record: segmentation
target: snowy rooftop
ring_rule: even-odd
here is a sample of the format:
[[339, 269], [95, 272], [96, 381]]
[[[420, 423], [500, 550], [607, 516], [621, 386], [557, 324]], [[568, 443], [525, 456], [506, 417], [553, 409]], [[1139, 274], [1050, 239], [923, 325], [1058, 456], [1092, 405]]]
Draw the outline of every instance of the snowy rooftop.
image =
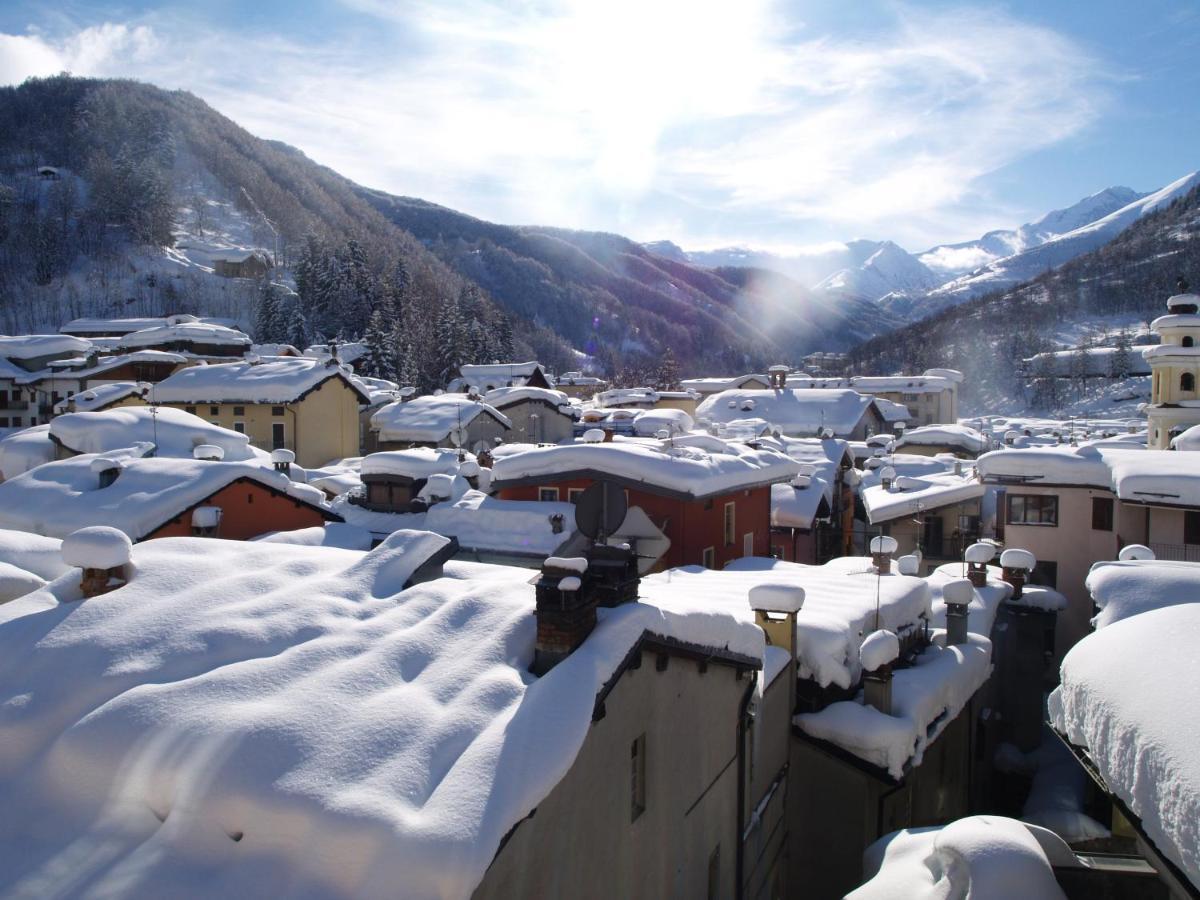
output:
[[[540, 679], [528, 674], [534, 643], [534, 592], [526, 569], [451, 562], [443, 578], [403, 588], [416, 566], [443, 546], [441, 537], [409, 532], [397, 534], [369, 553], [317, 547], [180, 538], [150, 542], [134, 547], [135, 575], [128, 585], [84, 603], [58, 603], [48, 590], [0, 607], [0, 780], [5, 815], [0, 823], [0, 884], [64, 885], [75, 893], [169, 896], [247, 896], [289, 892], [331, 898], [403, 892], [408, 898], [469, 898], [508, 832], [543, 801], [573, 764], [592, 726], [595, 696], [644, 633], [761, 660], [765, 646], [744, 595], [700, 599], [647, 593], [647, 600], [600, 611], [600, 624], [577, 651]], [[64, 853], [83, 846], [103, 846], [103, 855], [72, 856], [69, 874], [60, 868]], [[54, 586], [58, 596], [78, 597], [78, 581], [69, 576]]]
[[120, 473], [114, 482], [102, 489], [92, 464], [98, 457], [90, 453], [59, 461], [49, 462], [0, 484], [0, 527], [63, 538], [79, 528], [94, 525], [111, 525], [135, 540], [142, 539], [215, 492], [243, 477], [293, 497], [297, 502], [312, 503], [311, 488], [291, 481], [283, 474], [252, 463], [202, 461], [191, 459], [153, 458], [119, 456]]
[[673, 445], [669, 442], [617, 441], [608, 443], [579, 444], [539, 448], [496, 459], [492, 479], [493, 489], [502, 489], [505, 485], [546, 478], [566, 478], [590, 475], [613, 478], [621, 483], [698, 498], [789, 479], [799, 471], [799, 464], [779, 452], [752, 449], [748, 445], [715, 441], [704, 446]]
[[1075, 745], [1083, 747], [1110, 791], [1126, 803], [1157, 850], [1181, 869], [1194, 888], [1200, 888], [1200, 753], [1200, 718], [1195, 701], [1196, 649], [1200, 642], [1200, 604], [1192, 602], [1137, 613], [1093, 632], [1074, 646], [1062, 661], [1060, 686], [1049, 696], [1050, 723]]
[[151, 327], [130, 333], [121, 338], [119, 345], [124, 348], [148, 347], [163, 344], [180, 342], [207, 345], [241, 346], [248, 349], [252, 343], [251, 339], [241, 331], [221, 325], [196, 321]]
[[807, 483], [799, 485], [789, 482], [773, 484], [771, 488], [771, 526], [809, 530], [820, 509], [821, 501], [826, 500], [827, 509], [831, 509], [832, 499], [832, 483], [820, 475], [800, 476], [807, 479]]
[[684, 390], [702, 393], [712, 393], [739, 388], [748, 381], [755, 380], [763, 384], [768, 383], [765, 375], [748, 374], [740, 376], [710, 376], [681, 380], [680, 385]]
[[675, 435], [686, 434], [694, 429], [694, 419], [683, 409], [665, 408], [644, 410], [637, 413], [632, 422], [634, 434], [645, 437], [655, 437], [659, 431], [665, 430]]
[[472, 379], [487, 380], [493, 380], [498, 378], [513, 379], [524, 379], [532, 376], [536, 370], [541, 367], [537, 360], [517, 363], [467, 364], [460, 366], [460, 373], [463, 379], [469, 383], [474, 383]]
[[885, 422], [893, 423], [900, 422], [908, 422], [912, 417], [910, 410], [903, 404], [891, 401], [881, 397], [875, 399], [876, 407], [879, 411]]
[[1099, 561], [1092, 566], [1085, 583], [1099, 612], [1093, 621], [1096, 628], [1102, 628], [1135, 615], [1154, 609], [1188, 603], [1200, 603], [1200, 563], [1164, 560]]
[[176, 372], [155, 386], [151, 395], [154, 402], [173, 403], [229, 403], [234, 402], [257, 403], [285, 403], [295, 401], [330, 378], [341, 378], [359, 394], [362, 402], [369, 400], [366, 392], [351, 381], [339, 366], [327, 366], [324, 361], [307, 358], [274, 357], [257, 362], [242, 361], [189, 367]]
[[836, 436], [848, 435], [855, 429], [873, 402], [872, 398], [852, 390], [788, 389], [784, 390], [726, 390], [708, 397], [697, 407], [696, 418], [718, 423], [727, 423], [752, 417], [762, 419], [789, 435], [816, 435], [822, 427], [831, 429]]
[[419, 447], [397, 451], [384, 451], [370, 454], [362, 458], [360, 469], [361, 475], [395, 475], [415, 479], [424, 479], [436, 474], [457, 474], [460, 464], [457, 450], [442, 448], [429, 448]]
[[131, 396], [142, 396], [150, 391], [150, 383], [125, 381], [100, 384], [77, 393], [73, 397], [60, 400], [54, 407], [56, 413], [62, 413], [71, 408], [78, 412], [93, 411]]
[[0, 357], [18, 360], [28, 360], [46, 356], [62, 356], [86, 354], [92, 346], [89, 341], [79, 338], [61, 334], [57, 335], [42, 335], [0, 336]]
[[[152, 350], [142, 350], [120, 355], [101, 357], [89, 366], [84, 358], [60, 360], [61, 365], [51, 362], [48, 369], [28, 374], [21, 380], [27, 384], [54, 378], [65, 379], [95, 379], [116, 368], [132, 363], [154, 363], [178, 365], [188, 362], [184, 356], [176, 353]], [[72, 364], [68, 369], [67, 363]]]
[[215, 425], [182, 410], [164, 407], [129, 406], [91, 412], [84, 411], [57, 416], [49, 426], [49, 433], [63, 446], [78, 453], [104, 453], [138, 445], [152, 445], [158, 457], [191, 458], [195, 447], [204, 444], [214, 445], [223, 449], [225, 461], [234, 462], [267, 458], [266, 454], [251, 447], [246, 435]]
[[977, 430], [959, 424], [939, 424], [920, 427], [906, 432], [895, 441], [897, 451], [908, 445], [940, 445], [957, 447], [967, 452], [978, 453], [988, 449], [988, 439]]
[[40, 425], [21, 430], [0, 438], [0, 478], [9, 479], [54, 458], [55, 454], [55, 446], [49, 439], [49, 425]]
[[931, 510], [980, 498], [985, 493], [985, 486], [971, 473], [964, 475], [955, 475], [951, 473], [926, 475], [922, 477], [900, 476], [886, 490], [881, 483], [867, 486], [861, 492], [869, 523], [875, 524], [917, 514], [921, 510]]
[[564, 412], [571, 413], [571, 403], [567, 395], [560, 391], [551, 389], [525, 386], [497, 388], [487, 392], [482, 399], [491, 406], [502, 411], [506, 407], [512, 404], [527, 401], [541, 401], [555, 407], [565, 407]]
[[371, 425], [378, 433], [379, 440], [385, 442], [437, 442], [457, 434], [461, 440], [466, 437], [462, 432], [479, 415], [488, 414], [496, 418], [506, 429], [511, 427], [511, 421], [500, 412], [488, 404], [455, 394], [417, 396], [410, 401], [389, 403], [371, 416]]

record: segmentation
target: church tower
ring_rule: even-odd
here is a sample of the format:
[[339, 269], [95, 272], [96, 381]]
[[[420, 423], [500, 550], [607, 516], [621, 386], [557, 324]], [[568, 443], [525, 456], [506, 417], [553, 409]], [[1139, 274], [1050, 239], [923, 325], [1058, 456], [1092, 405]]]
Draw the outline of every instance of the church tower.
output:
[[1161, 343], [1142, 352], [1152, 370], [1152, 386], [1151, 403], [1145, 408], [1148, 419], [1148, 448], [1153, 449], [1168, 449], [1172, 438], [1193, 425], [1200, 423], [1200, 295], [1190, 292], [1186, 279], [1180, 277], [1178, 285], [1179, 292], [1167, 299], [1168, 314], [1155, 320], [1150, 327], [1161, 339]]

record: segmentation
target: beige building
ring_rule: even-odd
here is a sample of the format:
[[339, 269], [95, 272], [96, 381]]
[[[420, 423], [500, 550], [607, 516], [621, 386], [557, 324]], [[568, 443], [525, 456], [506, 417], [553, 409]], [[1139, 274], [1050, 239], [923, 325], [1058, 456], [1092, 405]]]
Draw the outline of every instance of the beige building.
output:
[[1197, 387], [1200, 376], [1200, 347], [1196, 344], [1200, 336], [1200, 295], [1182, 292], [1167, 299], [1168, 315], [1155, 319], [1150, 328], [1161, 337], [1161, 344], [1145, 349], [1142, 354], [1151, 366], [1152, 383], [1151, 402], [1145, 409], [1148, 420], [1148, 446], [1152, 449], [1167, 449], [1172, 438], [1193, 425], [1200, 424], [1200, 392]]
[[926, 569], [961, 558], [964, 549], [981, 536], [980, 507], [986, 488], [969, 470], [964, 476], [949, 472], [918, 477], [896, 476], [893, 469], [891, 477], [863, 489], [861, 496], [868, 523], [867, 538], [884, 533], [898, 541], [897, 555], [906, 555], [920, 549]]
[[336, 361], [301, 358], [268, 358], [268, 359], [186, 367], [153, 387], [147, 399], [153, 403], [185, 410], [218, 425], [248, 435], [252, 445], [265, 450], [284, 449], [295, 451], [298, 465], [316, 468], [336, 459], [360, 455], [358, 409], [370, 401], [367, 394]]

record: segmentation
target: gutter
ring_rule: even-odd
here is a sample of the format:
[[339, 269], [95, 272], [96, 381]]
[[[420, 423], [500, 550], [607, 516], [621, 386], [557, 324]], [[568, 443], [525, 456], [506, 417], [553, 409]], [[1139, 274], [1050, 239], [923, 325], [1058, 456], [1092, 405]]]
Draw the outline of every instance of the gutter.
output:
[[744, 900], [744, 835], [746, 828], [745, 813], [746, 791], [746, 756], [745, 751], [748, 711], [749, 706], [757, 685], [758, 673], [753, 672], [739, 705], [737, 732], [737, 792], [736, 833], [737, 837], [735, 871], [735, 900]]

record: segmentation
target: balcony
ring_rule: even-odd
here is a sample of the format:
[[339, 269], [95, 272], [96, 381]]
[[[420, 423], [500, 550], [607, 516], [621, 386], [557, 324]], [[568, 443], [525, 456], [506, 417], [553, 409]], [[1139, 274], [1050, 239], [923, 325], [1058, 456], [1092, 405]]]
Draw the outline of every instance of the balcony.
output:
[[1156, 559], [1162, 560], [1196, 562], [1200, 562], [1200, 544], [1182, 544], [1151, 542], [1146, 545], [1154, 552]]
[[0, 410], [9, 411], [26, 411], [30, 409], [32, 405], [29, 401], [14, 401], [8, 401], [0, 402]]

